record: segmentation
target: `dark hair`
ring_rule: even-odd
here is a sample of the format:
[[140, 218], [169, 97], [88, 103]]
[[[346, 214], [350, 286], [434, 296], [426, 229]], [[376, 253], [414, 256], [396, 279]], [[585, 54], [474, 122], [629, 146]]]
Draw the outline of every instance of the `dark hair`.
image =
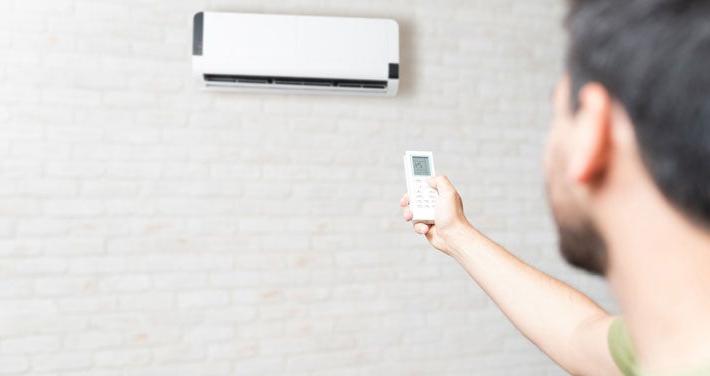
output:
[[597, 82], [603, 85], [614, 99], [623, 105], [632, 120], [644, 163], [660, 190], [671, 203], [693, 219], [710, 229], [710, 0], [572, 0], [566, 24], [570, 34], [567, 63], [572, 82], [575, 104], [579, 89], [588, 82]]

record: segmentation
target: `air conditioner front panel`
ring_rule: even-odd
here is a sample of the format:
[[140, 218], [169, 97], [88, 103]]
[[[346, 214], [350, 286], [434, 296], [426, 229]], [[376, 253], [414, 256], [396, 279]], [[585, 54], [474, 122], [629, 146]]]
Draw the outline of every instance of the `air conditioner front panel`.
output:
[[200, 15], [200, 32], [196, 32], [195, 47], [193, 58], [193, 69], [196, 75], [223, 75], [328, 79], [390, 81], [399, 79], [391, 75], [392, 65], [399, 65], [399, 33], [397, 24], [394, 20], [380, 19], [229, 13], [206, 12]]

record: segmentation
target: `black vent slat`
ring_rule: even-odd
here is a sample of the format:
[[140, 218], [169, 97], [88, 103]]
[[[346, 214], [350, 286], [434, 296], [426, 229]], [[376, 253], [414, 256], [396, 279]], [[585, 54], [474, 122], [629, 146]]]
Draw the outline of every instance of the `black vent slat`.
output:
[[210, 77], [205, 76], [205, 78], [207, 81], [218, 82], [235, 82], [237, 81], [233, 78], [232, 78], [225, 76], [215, 76], [217, 75]]
[[334, 82], [328, 81], [330, 82], [320, 81], [304, 81], [303, 84], [309, 86], [320, 86], [327, 87], [334, 86]]
[[274, 79], [274, 84], [287, 85], [302, 85], [304, 84], [303, 81], [289, 80]]
[[269, 80], [268, 79], [248, 78], [239, 78], [234, 81], [236, 82], [244, 83], [261, 84], [268, 84], [269, 82]]
[[335, 79], [312, 78], [289, 77], [236, 75], [204, 74], [204, 80], [210, 82], [218, 82], [241, 83], [268, 85], [285, 85], [302, 86], [325, 87], [360, 88], [373, 89], [378, 89], [383, 90], [387, 88], [387, 81], [373, 80], [357, 80]]

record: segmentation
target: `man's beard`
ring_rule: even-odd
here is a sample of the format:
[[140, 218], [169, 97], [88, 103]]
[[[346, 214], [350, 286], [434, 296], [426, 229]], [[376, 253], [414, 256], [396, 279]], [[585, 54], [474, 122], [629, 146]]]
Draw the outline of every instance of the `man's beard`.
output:
[[[572, 265], [596, 275], [605, 275], [608, 264], [608, 256], [606, 244], [600, 232], [590, 217], [584, 213], [584, 209], [575, 205], [572, 200], [564, 200], [571, 195], [559, 185], [553, 185], [549, 178], [546, 184], [546, 190], [548, 202], [551, 206], [553, 215], [558, 231], [560, 252], [566, 261]], [[561, 200], [555, 200], [556, 196]], [[557, 191], [552, 189], [558, 187]]]
[[[576, 203], [571, 192], [567, 186], [560, 181], [558, 176], [548, 170], [545, 188], [548, 202], [551, 207], [553, 216], [558, 230], [560, 253], [569, 264], [597, 275], [605, 275], [608, 265], [608, 255], [606, 243], [596, 225], [583, 208]], [[552, 161], [556, 162], [551, 165], [557, 167], [557, 171], [562, 170], [566, 162], [563, 158], [559, 157], [560, 153], [554, 153]]]
[[594, 224], [589, 220], [577, 220], [575, 225], [566, 224], [561, 218], [555, 218], [558, 229], [560, 251], [566, 261], [573, 266], [583, 269], [593, 274], [599, 275], [603, 275], [607, 272], [608, 261], [606, 245], [600, 233]]

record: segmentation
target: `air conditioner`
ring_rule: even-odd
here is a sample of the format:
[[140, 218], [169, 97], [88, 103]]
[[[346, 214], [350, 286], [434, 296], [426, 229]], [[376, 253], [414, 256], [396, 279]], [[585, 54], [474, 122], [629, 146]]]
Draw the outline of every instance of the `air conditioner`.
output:
[[199, 12], [193, 18], [193, 72], [201, 86], [210, 89], [216, 89], [306, 94], [343, 94], [381, 96], [393, 96], [398, 92], [399, 76], [399, 28], [395, 20], [362, 18], [209, 12]]

